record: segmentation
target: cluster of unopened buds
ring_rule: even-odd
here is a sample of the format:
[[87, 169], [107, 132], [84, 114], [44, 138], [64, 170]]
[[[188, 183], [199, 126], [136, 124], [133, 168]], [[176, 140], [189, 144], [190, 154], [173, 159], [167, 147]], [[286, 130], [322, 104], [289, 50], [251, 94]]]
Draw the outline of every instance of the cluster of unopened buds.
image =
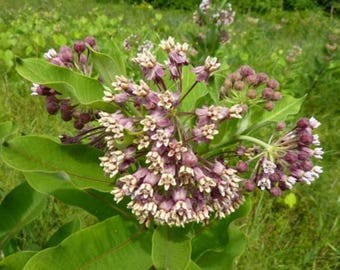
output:
[[274, 79], [269, 79], [266, 73], [260, 73], [256, 74], [254, 70], [250, 66], [245, 65], [235, 72], [231, 74], [226, 78], [221, 87], [220, 90], [221, 95], [232, 102], [242, 103], [248, 106], [260, 103], [264, 104], [264, 108], [269, 111], [273, 110], [275, 106], [275, 102], [281, 99], [282, 96], [279, 90], [279, 83]]
[[[60, 111], [60, 116], [63, 121], [69, 121], [74, 120], [74, 127], [79, 130], [81, 130], [90, 122], [98, 118], [97, 113], [91, 109], [79, 108], [77, 104], [71, 104], [71, 99], [67, 98], [59, 98], [60, 92], [45, 86], [33, 83], [31, 95], [38, 96], [44, 96], [46, 101], [46, 109], [49, 114], [54, 115]], [[88, 60], [90, 53], [90, 49], [97, 50], [95, 38], [89, 36], [83, 40], [75, 41], [72, 48], [68, 46], [61, 46], [58, 53], [53, 49], [49, 49], [44, 55], [45, 59], [55, 65], [74, 70], [87, 76], [91, 76], [92, 70], [92, 65]], [[63, 134], [62, 141], [70, 143], [75, 143], [81, 141], [76, 137], [69, 137]]]
[[[273, 111], [275, 102], [281, 99], [278, 82], [263, 73], [257, 73], [250, 67], [246, 65], [226, 77], [219, 90], [209, 89], [212, 75], [219, 70], [221, 65], [215, 57], [207, 57], [202, 65], [190, 68], [187, 53], [190, 49], [188, 44], [177, 43], [170, 37], [166, 40], [162, 40], [159, 46], [165, 52], [166, 60], [161, 64], [152, 52], [144, 48], [132, 61], [140, 67], [144, 78], [137, 82], [123, 76], [117, 76], [111, 87], [105, 86], [103, 101], [115, 105], [116, 112], [94, 111], [88, 108], [86, 112], [77, 110], [69, 99], [58, 99], [56, 91], [41, 85], [34, 85], [32, 94], [45, 96], [48, 113], [54, 114], [60, 109], [62, 119], [67, 120], [76, 119], [75, 126], [80, 132], [75, 136], [61, 136], [62, 143], [89, 143], [102, 150], [104, 154], [100, 159], [100, 165], [107, 176], [114, 179], [116, 185], [111, 192], [117, 204], [124, 199], [128, 200], [127, 206], [136, 216], [140, 223], [149, 226], [151, 222], [173, 226], [183, 226], [191, 222], [206, 223], [212, 218], [223, 218], [236, 210], [244, 201], [243, 191], [252, 191], [256, 188], [269, 191], [273, 196], [280, 196], [282, 191], [292, 188], [298, 182], [309, 184], [319, 177], [322, 168], [314, 164], [314, 159], [321, 159], [323, 154], [318, 135], [312, 133], [321, 124], [314, 118], [301, 118], [293, 129], [287, 130], [283, 122], [279, 122], [268, 143], [250, 136], [248, 132], [233, 135], [232, 143], [224, 144], [217, 141], [225, 139], [220, 129], [221, 125], [246, 120], [244, 116], [255, 106], [259, 111], [259, 104], [264, 104], [263, 110]], [[95, 47], [95, 43], [86, 42], [75, 42], [73, 51], [64, 47], [58, 54], [51, 50], [46, 54], [47, 61], [67, 68], [75, 68], [87, 46]], [[208, 95], [199, 99], [192, 97], [197, 93], [199, 97], [203, 87]], [[217, 100], [210, 96], [209, 90], [217, 92]], [[241, 143], [236, 150], [232, 148]], [[92, 125], [84, 126], [91, 121]], [[77, 63], [73, 57], [79, 58]], [[244, 146], [250, 142], [250, 147]]]

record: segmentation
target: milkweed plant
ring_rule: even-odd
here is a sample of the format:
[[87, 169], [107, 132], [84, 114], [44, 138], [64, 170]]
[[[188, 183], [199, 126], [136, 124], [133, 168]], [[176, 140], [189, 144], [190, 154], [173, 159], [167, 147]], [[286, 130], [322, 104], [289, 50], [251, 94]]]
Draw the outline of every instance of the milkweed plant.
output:
[[[108, 201], [115, 213], [101, 218], [107, 221], [87, 231], [81, 231], [63, 241], [59, 246], [75, 243], [80, 236], [110, 224], [112, 229], [122, 233], [118, 241], [109, 239], [107, 245], [118, 246], [129, 252], [140, 251], [135, 262], [126, 259], [118, 260], [119, 254], [99, 248], [99, 254], [86, 255], [89, 263], [93, 263], [93, 257], [107, 258], [107, 265], [132, 269], [188, 269], [193, 266], [203, 270], [206, 263], [226, 268], [235, 256], [226, 253], [242, 240], [233, 238], [228, 226], [232, 220], [246, 214], [244, 209], [249, 192], [267, 192], [276, 197], [298, 185], [309, 185], [318, 178], [323, 169], [316, 163], [324, 154], [316, 131], [320, 124], [313, 115], [295, 120], [294, 116], [299, 110], [303, 100], [292, 97], [281, 88], [278, 81], [262, 71], [256, 71], [247, 64], [228, 74], [224, 65], [214, 55], [207, 55], [200, 64], [192, 66], [189, 59], [190, 44], [176, 42], [172, 36], [160, 41], [160, 45], [142, 49], [131, 61], [138, 72], [127, 74], [123, 56], [118, 49], [112, 57], [98, 51], [95, 37], [88, 37], [84, 40], [74, 42], [73, 47], [63, 46], [58, 51], [51, 49], [44, 54], [45, 59], [17, 59], [17, 69], [20, 75], [33, 82], [31, 95], [45, 99], [47, 114], [60, 116], [62, 120], [73, 122], [73, 127], [60, 136], [60, 142], [45, 136], [27, 135], [8, 140], [2, 150], [2, 157], [7, 164], [25, 172], [30, 183], [34, 182], [34, 177], [64, 179], [65, 184], [71, 182], [72, 188], [90, 194], [97, 192], [93, 200], [106, 200], [108, 193], [113, 198]], [[38, 253], [27, 262], [33, 269], [39, 261], [42, 266], [47, 252], [58, 258], [58, 254], [69, 251], [53, 248], [43, 253]], [[207, 14], [210, 1], [202, 1], [199, 12], [196, 16]], [[213, 15], [219, 26], [223, 24], [224, 13]], [[234, 14], [228, 5], [228, 23], [232, 22]], [[141, 252], [141, 243], [146, 241], [150, 243]], [[136, 268], [128, 268], [131, 263], [137, 263]], [[27, 155], [33, 161], [27, 164]], [[81, 245], [80, 250], [87, 249]]]

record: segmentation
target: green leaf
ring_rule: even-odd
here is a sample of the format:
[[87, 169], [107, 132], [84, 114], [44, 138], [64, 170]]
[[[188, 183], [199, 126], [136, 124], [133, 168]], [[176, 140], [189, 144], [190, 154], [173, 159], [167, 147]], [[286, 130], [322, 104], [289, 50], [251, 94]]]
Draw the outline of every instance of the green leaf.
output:
[[102, 154], [101, 151], [86, 145], [62, 145], [46, 137], [40, 136], [21, 136], [8, 141], [1, 149], [1, 154], [2, 158], [6, 164], [18, 170], [26, 172], [44, 172], [51, 173], [64, 172], [69, 176], [71, 181], [77, 186], [81, 188], [91, 188], [103, 191], [110, 191], [112, 183], [108, 177], [105, 177], [102, 169], [99, 165], [99, 158]]
[[252, 126], [256, 126], [257, 127], [262, 125], [268, 122], [284, 121], [289, 115], [293, 115], [298, 113], [305, 98], [306, 97], [299, 98], [295, 98], [288, 95], [284, 95], [280, 101], [276, 102], [274, 109], [271, 111], [267, 111], [260, 107], [258, 110], [253, 110], [253, 112], [248, 115], [242, 120], [243, 124], [241, 124], [239, 130], [239, 134], [248, 128]]
[[135, 223], [123, 221], [120, 217], [116, 216], [77, 232], [66, 239], [58, 246], [44, 250], [32, 257], [25, 266], [23, 270], [34, 270], [47, 269], [51, 270], [70, 269], [131, 269], [142, 270], [149, 269], [152, 265], [150, 253], [151, 249], [151, 235], [150, 231], [146, 231]]
[[53, 196], [64, 203], [81, 208], [96, 217], [100, 220], [104, 220], [119, 213], [127, 218], [131, 217], [131, 215], [123, 205], [118, 205], [113, 202], [112, 194], [104, 193], [90, 189], [79, 190], [72, 183], [68, 181], [68, 177], [63, 173], [51, 173], [25, 172], [24, 174], [28, 183], [36, 190], [41, 193], [48, 194]]
[[25, 265], [30, 258], [37, 253], [34, 251], [20, 251], [4, 258], [4, 259], [0, 261], [0, 269], [3, 270], [22, 270]]
[[191, 260], [185, 269], [186, 270], [201, 270], [201, 269], [195, 262]]
[[4, 248], [4, 247], [12, 237], [16, 235], [23, 227], [31, 222], [38, 216], [39, 216], [44, 209], [46, 204], [46, 196], [37, 192], [30, 187], [26, 182], [24, 182], [11, 191], [4, 199], [0, 206], [0, 249]]
[[4, 140], [10, 135], [15, 132], [16, 128], [16, 125], [11, 121], [8, 121], [0, 123], [0, 142]]
[[203, 269], [222, 269], [226, 270], [230, 268], [235, 257], [241, 254], [245, 246], [246, 241], [242, 234], [238, 232], [236, 228], [230, 228], [230, 224], [235, 220], [248, 214], [252, 202], [248, 199], [242, 206], [229, 216], [222, 220], [215, 220], [205, 227], [196, 229], [196, 235], [192, 241], [193, 250], [192, 251], [192, 259], [197, 265]]
[[49, 239], [44, 246], [44, 248], [55, 246], [59, 244], [61, 242], [66, 238], [77, 231], [80, 230], [80, 221], [79, 219], [75, 219], [65, 224], [56, 231]]
[[111, 111], [113, 110], [112, 105], [102, 101], [103, 93], [104, 89], [102, 84], [98, 80], [90, 78], [66, 68], [51, 64], [45, 60], [32, 58], [24, 59], [19, 59], [18, 57], [16, 69], [19, 74], [26, 79], [32, 82], [46, 86], [54, 89], [66, 96], [70, 96], [83, 105], [91, 105], [93, 108]]
[[196, 261], [197, 265], [202, 269], [207, 270], [209, 269], [214, 270], [232, 270], [233, 268], [234, 259], [238, 256], [242, 254], [246, 246], [246, 238], [244, 234], [240, 230], [233, 226], [230, 226], [228, 230], [229, 237], [227, 245], [223, 249], [219, 250], [210, 250], [205, 253]]
[[208, 90], [206, 85], [202, 82], [196, 84], [194, 88], [188, 93], [188, 92], [193, 85], [196, 81], [196, 76], [195, 74], [191, 72], [191, 66], [184, 66], [183, 69], [183, 77], [182, 88], [183, 90], [181, 94], [181, 98], [184, 97], [179, 107], [179, 110], [185, 112], [192, 112], [195, 108], [197, 101], [202, 97], [208, 94]]
[[191, 239], [187, 236], [188, 231], [182, 228], [172, 228], [165, 226], [160, 226], [154, 231], [152, 241], [152, 258], [154, 265], [157, 269], [162, 269], [181, 270], [186, 268], [190, 261], [191, 249]]
[[122, 57], [122, 53], [119, 48], [114, 42], [113, 44], [114, 48], [113, 53], [114, 51], [113, 58], [105, 54], [101, 53], [100, 53], [91, 49], [90, 60], [91, 61], [93, 62], [95, 67], [98, 71], [103, 80], [106, 85], [109, 85], [116, 80], [115, 76], [117, 75], [121, 75], [126, 76], [126, 70], [124, 61]]

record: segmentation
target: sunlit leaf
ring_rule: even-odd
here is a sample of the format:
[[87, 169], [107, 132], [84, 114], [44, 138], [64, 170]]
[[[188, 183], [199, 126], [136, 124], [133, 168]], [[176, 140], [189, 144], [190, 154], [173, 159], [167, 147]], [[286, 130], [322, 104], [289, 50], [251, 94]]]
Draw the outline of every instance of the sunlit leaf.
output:
[[29, 59], [19, 59], [18, 57], [16, 69], [19, 74], [26, 79], [34, 83], [40, 84], [54, 89], [66, 96], [70, 96], [83, 105], [91, 105], [91, 107], [111, 111], [113, 110], [112, 106], [102, 100], [104, 88], [102, 84], [97, 80], [86, 76], [66, 68], [51, 64], [45, 60], [41, 59], [27, 58]]
[[63, 173], [52, 173], [30, 172], [25, 172], [24, 174], [28, 183], [36, 190], [39, 192], [51, 195], [66, 204], [79, 207], [101, 220], [103, 220], [114, 215], [119, 214], [128, 218], [132, 215], [124, 208], [124, 205], [114, 203], [112, 195], [107, 192], [103, 193], [92, 189], [83, 189], [85, 190], [78, 189], [68, 180], [68, 176]]
[[13, 254], [4, 258], [4, 259], [0, 261], [0, 269], [3, 270], [22, 270], [25, 265], [30, 258], [38, 252], [34, 251], [21, 251]]
[[73, 234], [56, 247], [51, 248], [41, 251], [30, 259], [23, 269], [26, 270], [47, 269], [51, 270], [70, 269], [129, 269], [142, 270], [149, 269], [152, 265], [150, 253], [151, 253], [151, 232], [144, 229], [135, 223], [125, 221], [121, 218], [116, 216], [77, 232]]
[[46, 137], [40, 136], [21, 136], [8, 141], [1, 149], [2, 158], [6, 164], [18, 170], [26, 172], [49, 172], [51, 173], [64, 172], [69, 176], [71, 181], [77, 186], [83, 188], [91, 188], [103, 191], [107, 191], [111, 190], [112, 181], [108, 178], [104, 176], [102, 169], [99, 165], [99, 158], [102, 154], [101, 151], [86, 145], [62, 145]]

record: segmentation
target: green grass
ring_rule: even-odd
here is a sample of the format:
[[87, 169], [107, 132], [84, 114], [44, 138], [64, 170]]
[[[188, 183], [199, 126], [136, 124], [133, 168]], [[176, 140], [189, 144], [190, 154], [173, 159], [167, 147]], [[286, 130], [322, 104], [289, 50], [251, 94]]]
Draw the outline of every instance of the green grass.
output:
[[[326, 54], [324, 49], [330, 34], [340, 35], [340, 20], [330, 18], [319, 11], [307, 12], [277, 12], [261, 15], [257, 24], [252, 24], [247, 21], [248, 15], [238, 14], [232, 30], [230, 43], [217, 53], [221, 61], [229, 64], [230, 71], [235, 71], [241, 64], [249, 64], [259, 72], [263, 71], [279, 80], [284, 90], [298, 96], [308, 93], [300, 115], [314, 116], [323, 123], [319, 131], [325, 154], [322, 164], [324, 171], [321, 177], [310, 186], [301, 184], [292, 191], [298, 200], [292, 209], [285, 203], [283, 198], [273, 199], [267, 194], [256, 193], [249, 196], [255, 205], [247, 218], [239, 221], [238, 224], [249, 239], [246, 250], [236, 263], [236, 269], [266, 270], [301, 269], [336, 269], [339, 265], [340, 252], [339, 209], [340, 142], [338, 132], [340, 121], [340, 112], [339, 85], [340, 81], [339, 56], [330, 62], [324, 59]], [[123, 5], [115, 5], [90, 1], [76, 9], [68, 0], [62, 5], [54, 1], [7, 1], [2, 4], [0, 29], [7, 29], [9, 37], [23, 42], [1, 49], [10, 49], [19, 57], [40, 56], [51, 47], [58, 48], [52, 34], [62, 34], [69, 42], [90, 35], [95, 35], [102, 51], [110, 53], [112, 40], [120, 45], [129, 34], [138, 33], [141, 37], [156, 41], [169, 35], [185, 38], [183, 29], [191, 29], [191, 16], [188, 12], [151, 10], [144, 7], [131, 8]], [[0, 87], [1, 121], [10, 119], [16, 122], [21, 133], [28, 134], [48, 134], [56, 136], [68, 129], [72, 129], [70, 124], [61, 123], [56, 116], [48, 116], [45, 112], [43, 100], [30, 96], [30, 84], [22, 80], [11, 68], [2, 71]], [[40, 218], [27, 227], [16, 237], [16, 242], [20, 248], [28, 248], [39, 249], [46, 239], [70, 216], [78, 216], [85, 225], [94, 222], [93, 218], [78, 209], [60, 203], [51, 198], [47, 208]], [[0, 169], [0, 200], [15, 186], [23, 180], [23, 176], [1, 164]], [[302, 53], [291, 67], [285, 61], [288, 51], [295, 45], [302, 47]], [[32, 39], [36, 32], [44, 37], [43, 46]], [[42, 18], [49, 18], [48, 23], [44, 24]], [[331, 66], [338, 66], [337, 70], [331, 70]], [[319, 59], [319, 65], [315, 59]]]

